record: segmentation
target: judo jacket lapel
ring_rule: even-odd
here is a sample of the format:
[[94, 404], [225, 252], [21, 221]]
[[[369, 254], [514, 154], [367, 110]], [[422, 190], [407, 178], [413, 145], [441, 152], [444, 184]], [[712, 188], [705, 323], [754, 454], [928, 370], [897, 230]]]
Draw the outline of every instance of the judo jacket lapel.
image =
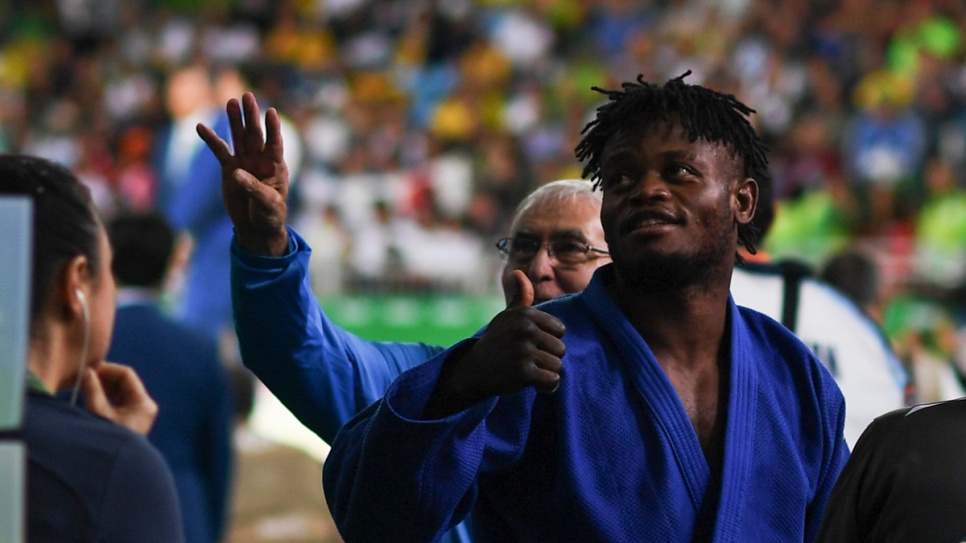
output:
[[[692, 424], [676, 391], [647, 344], [607, 293], [602, 276], [590, 284], [582, 298], [587, 302], [603, 333], [610, 339], [643, 403], [652, 414], [654, 422], [673, 455], [700, 523], [715, 523], [713, 542], [738, 541], [746, 497], [750, 487], [755, 439], [755, 417], [757, 406], [757, 380], [753, 344], [736, 305], [729, 299], [731, 335], [731, 355], [724, 457], [720, 485], [711, 484], [711, 472]], [[714, 511], [707, 511], [702, 508], [707, 492], [719, 490]]]
[[731, 359], [724, 455], [721, 478], [721, 490], [717, 510], [714, 541], [741, 541], [741, 526], [750, 487], [754, 461], [756, 417], [758, 406], [758, 381], [756, 347], [739, 310], [733, 300], [729, 298], [729, 305], [731, 336]]
[[610, 339], [641, 399], [652, 414], [655, 425], [659, 428], [668, 449], [672, 451], [677, 465], [685, 482], [690, 499], [696, 511], [700, 509], [710, 477], [710, 470], [691, 422], [673, 386], [646, 343], [606, 292], [604, 281], [596, 280], [589, 285], [583, 298], [590, 305], [603, 333]]

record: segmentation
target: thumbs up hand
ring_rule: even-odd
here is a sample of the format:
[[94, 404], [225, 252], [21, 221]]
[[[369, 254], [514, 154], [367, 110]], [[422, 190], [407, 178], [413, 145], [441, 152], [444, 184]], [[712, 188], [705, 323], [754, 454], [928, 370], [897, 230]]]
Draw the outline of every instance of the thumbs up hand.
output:
[[467, 350], [454, 352], [446, 361], [437, 384], [424, 413], [426, 419], [442, 418], [463, 410], [490, 397], [513, 393], [531, 385], [541, 393], [552, 393], [559, 387], [565, 346], [561, 339], [566, 331], [563, 323], [553, 316], [532, 307], [534, 296], [533, 286], [524, 272], [516, 270], [511, 278], [516, 282], [514, 293], [507, 308], [493, 318], [482, 337]]
[[504, 275], [502, 280], [505, 297], [507, 301], [507, 308], [522, 307], [531, 307], [535, 298], [535, 292], [533, 286], [526, 273], [518, 269], [513, 271], [511, 275]]

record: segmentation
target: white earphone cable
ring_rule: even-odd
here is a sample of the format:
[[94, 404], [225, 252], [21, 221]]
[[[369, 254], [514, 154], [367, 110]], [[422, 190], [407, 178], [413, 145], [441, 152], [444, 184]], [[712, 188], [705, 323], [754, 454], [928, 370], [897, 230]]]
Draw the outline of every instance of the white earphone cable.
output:
[[76, 404], [81, 383], [83, 378], [89, 346], [90, 336], [90, 314], [86, 298], [82, 292], [78, 290], [77, 295], [82, 307], [82, 312], [84, 320], [84, 337], [81, 358], [78, 372], [72, 392], [70, 400], [70, 404], [73, 408]]

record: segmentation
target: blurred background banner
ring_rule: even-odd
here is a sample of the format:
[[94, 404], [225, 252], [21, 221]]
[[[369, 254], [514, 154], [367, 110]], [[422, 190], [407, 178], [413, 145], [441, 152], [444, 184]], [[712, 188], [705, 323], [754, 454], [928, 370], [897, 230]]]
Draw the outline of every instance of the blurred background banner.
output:
[[364, 338], [377, 338], [382, 341], [418, 342], [431, 340], [439, 345], [448, 345], [473, 335], [506, 306], [501, 298], [464, 295], [427, 294], [423, 295], [381, 294], [332, 296], [322, 299], [321, 303], [329, 317], [342, 328]]

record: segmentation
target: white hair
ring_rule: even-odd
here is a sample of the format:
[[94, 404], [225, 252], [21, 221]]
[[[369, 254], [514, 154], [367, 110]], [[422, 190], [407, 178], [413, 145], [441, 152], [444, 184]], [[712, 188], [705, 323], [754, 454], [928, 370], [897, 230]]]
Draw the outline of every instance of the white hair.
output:
[[561, 206], [575, 203], [583, 198], [589, 200], [599, 207], [602, 199], [602, 192], [593, 190], [593, 185], [590, 181], [581, 179], [562, 179], [549, 182], [539, 187], [526, 196], [517, 207], [511, 228], [511, 232], [515, 231], [520, 217], [537, 204], [552, 203]]

